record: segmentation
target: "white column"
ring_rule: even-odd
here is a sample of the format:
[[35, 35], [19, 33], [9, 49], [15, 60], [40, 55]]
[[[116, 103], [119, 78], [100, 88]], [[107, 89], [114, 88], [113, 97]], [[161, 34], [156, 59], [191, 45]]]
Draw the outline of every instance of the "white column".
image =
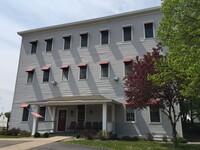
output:
[[108, 131], [107, 130], [107, 103], [104, 103], [102, 106], [102, 130]]
[[[33, 115], [33, 120], [32, 131], [31, 135], [32, 135], [36, 134], [34, 133], [37, 132], [38, 120], [38, 118], [34, 116]], [[37, 105], [35, 105], [35, 107], [34, 111], [38, 113], [38, 110], [39, 106]]]
[[53, 107], [52, 110], [52, 119], [51, 117], [52, 125], [52, 132], [55, 131], [55, 119], [56, 107]]
[[113, 104], [112, 107], [112, 124], [113, 128], [112, 133], [115, 134], [115, 104]]

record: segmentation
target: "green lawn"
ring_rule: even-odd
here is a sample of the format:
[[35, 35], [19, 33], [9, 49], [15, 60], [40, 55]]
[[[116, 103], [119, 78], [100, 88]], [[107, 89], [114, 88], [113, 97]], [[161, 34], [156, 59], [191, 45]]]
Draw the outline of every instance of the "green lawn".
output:
[[173, 147], [172, 143], [169, 142], [165, 143], [161, 142], [143, 141], [108, 141], [90, 140], [72, 140], [74, 141], [69, 141], [66, 143], [75, 144], [80, 144], [85, 145], [98, 147], [103, 148], [107, 148], [113, 150], [200, 150], [200, 145], [195, 145], [183, 144], [179, 144], [178, 148], [173, 148]]

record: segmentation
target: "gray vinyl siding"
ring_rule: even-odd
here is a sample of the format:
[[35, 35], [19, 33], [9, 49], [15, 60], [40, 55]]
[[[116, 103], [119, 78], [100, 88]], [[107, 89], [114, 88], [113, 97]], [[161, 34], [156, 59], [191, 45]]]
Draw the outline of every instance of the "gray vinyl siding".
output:
[[[155, 38], [144, 39], [143, 23], [146, 21], [153, 20], [154, 22], [155, 34], [162, 17], [160, 12], [150, 14], [146, 14], [117, 19], [85, 25], [70, 27], [64, 27], [42, 32], [38, 32], [31, 34], [23, 35], [20, 56], [13, 106], [11, 115], [10, 128], [17, 127], [31, 131], [32, 120], [32, 116], [29, 114], [29, 121], [25, 123], [21, 123], [21, 117], [23, 112], [23, 108], [19, 108], [20, 104], [30, 101], [42, 100], [54, 97], [63, 96], [92, 95], [101, 95], [109, 99], [114, 99], [123, 103], [124, 100], [124, 89], [123, 85], [124, 71], [124, 64], [122, 60], [123, 58], [141, 56], [155, 47], [157, 42]], [[136, 123], [133, 124], [125, 123], [125, 112], [123, 105], [116, 105], [116, 132], [120, 135], [145, 135], [149, 132], [165, 132], [171, 134], [171, 131], [169, 123], [163, 115], [162, 124], [158, 125], [149, 124], [149, 112], [146, 110], [142, 111], [136, 111]], [[87, 113], [86, 118], [90, 121], [97, 121], [102, 119], [102, 109], [101, 105], [94, 106], [89, 104], [87, 107], [89, 112], [90, 108], [95, 110], [93, 116]], [[103, 79], [100, 78], [100, 67], [99, 62], [102, 60], [108, 60], [110, 74], [109, 78]], [[50, 80], [59, 83], [55, 86], [49, 83], [42, 83], [43, 71], [41, 71], [41, 67], [45, 66], [50, 65]], [[132, 41], [122, 42], [122, 27], [125, 25], [131, 25], [132, 29]], [[82, 62], [88, 63], [88, 76], [86, 80], [79, 80], [79, 69], [78, 64]], [[109, 30], [109, 44], [105, 45], [100, 45], [100, 31], [105, 28]], [[61, 64], [70, 64], [69, 79], [70, 80], [62, 82], [62, 72], [60, 68]], [[26, 69], [31, 66], [35, 67], [33, 84], [26, 84], [27, 78], [27, 74]], [[88, 32], [88, 47], [80, 48], [80, 33], [84, 32]], [[71, 35], [71, 50], [63, 50], [63, 37], [67, 35]], [[45, 39], [49, 38], [53, 38], [52, 52], [46, 52], [46, 44]], [[30, 42], [38, 39], [38, 45], [36, 54], [31, 54], [31, 46]], [[76, 118], [68, 115], [67, 125]], [[69, 115], [71, 109], [75, 110], [75, 106], [66, 106]], [[181, 135], [181, 125], [178, 124], [178, 130]], [[119, 81], [112, 80], [115, 76], [119, 77]], [[47, 114], [47, 120], [49, 120], [49, 116]], [[58, 113], [58, 107], [55, 112]]]

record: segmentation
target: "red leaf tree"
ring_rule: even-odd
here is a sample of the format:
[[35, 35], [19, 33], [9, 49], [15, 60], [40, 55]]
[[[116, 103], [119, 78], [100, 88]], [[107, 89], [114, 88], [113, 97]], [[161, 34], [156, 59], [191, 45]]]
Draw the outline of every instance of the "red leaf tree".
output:
[[124, 78], [125, 82], [125, 94], [127, 98], [126, 102], [128, 106], [134, 109], [144, 109], [151, 105], [158, 106], [162, 111], [169, 118], [172, 128], [172, 134], [173, 138], [174, 146], [177, 146], [177, 136], [176, 125], [182, 113], [176, 108], [183, 103], [183, 99], [179, 93], [180, 87], [178, 78], [176, 77], [176, 73], [174, 72], [166, 74], [165, 71], [170, 69], [169, 65], [168, 65], [166, 57], [160, 54], [160, 48], [153, 48], [153, 51], [150, 53], [149, 51], [142, 59], [138, 59], [134, 62], [130, 68], [132, 72]]

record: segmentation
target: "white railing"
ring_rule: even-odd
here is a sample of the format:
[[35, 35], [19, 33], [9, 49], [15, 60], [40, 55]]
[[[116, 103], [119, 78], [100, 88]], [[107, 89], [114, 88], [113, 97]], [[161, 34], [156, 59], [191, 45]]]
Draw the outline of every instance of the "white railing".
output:
[[39, 121], [38, 124], [38, 131], [43, 132], [54, 132], [54, 121]]

